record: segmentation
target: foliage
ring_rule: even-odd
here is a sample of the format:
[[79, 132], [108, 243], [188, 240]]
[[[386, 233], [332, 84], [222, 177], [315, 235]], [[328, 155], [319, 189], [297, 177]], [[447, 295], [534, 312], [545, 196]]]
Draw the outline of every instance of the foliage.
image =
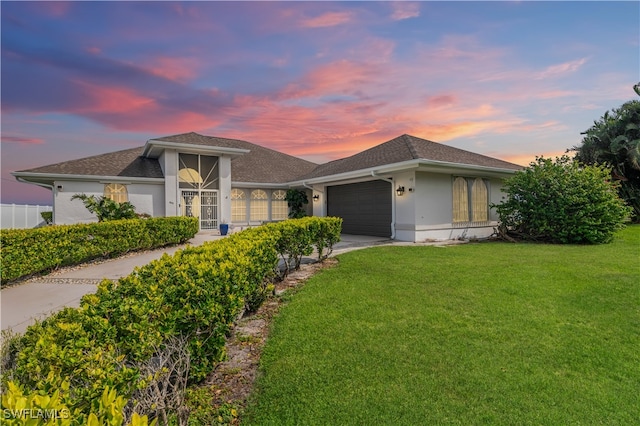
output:
[[[186, 405], [189, 410], [188, 426], [207, 426], [230, 425], [235, 425], [239, 424], [239, 408], [229, 403], [225, 403], [218, 406], [214, 405], [216, 387], [210, 386], [198, 386], [187, 389], [186, 396]], [[169, 422], [170, 426], [176, 424], [175, 422]]]
[[580, 145], [571, 149], [576, 152], [575, 159], [584, 164], [593, 165], [608, 165], [611, 169], [611, 175], [615, 180], [619, 180], [621, 184], [618, 188], [619, 195], [633, 208], [633, 221], [640, 221], [640, 101], [634, 100], [625, 103], [620, 107], [604, 114], [593, 126], [583, 133], [585, 136]]
[[101, 257], [113, 257], [134, 250], [148, 249], [173, 244], [182, 243], [192, 238], [198, 232], [198, 222], [196, 218], [178, 217], [167, 217], [142, 220], [132, 220], [112, 221], [86, 224], [54, 226], [30, 229], [19, 229], [1, 230], [0, 237], [2, 266], [0, 272], [2, 283], [31, 274], [47, 271], [62, 266], [73, 265]]
[[[2, 397], [3, 425], [15, 425], [34, 426], [42, 424], [65, 426], [79, 425], [98, 426], [120, 426], [124, 423], [123, 411], [126, 401], [123, 397], [118, 395], [113, 389], [105, 388], [101, 395], [92, 402], [90, 411], [87, 415], [80, 410], [69, 408], [69, 397], [70, 387], [69, 382], [65, 380], [47, 389], [45, 393], [33, 391], [26, 394], [18, 384], [11, 382], [7, 383], [7, 388]], [[134, 426], [142, 426], [155, 425], [156, 421], [149, 423], [147, 416], [141, 416], [135, 413], [129, 425]], [[52, 372], [48, 377], [49, 383], [57, 381]]]
[[[325, 247], [340, 236], [339, 218], [306, 218], [275, 223], [247, 230], [217, 241], [183, 249], [171, 256], [165, 255], [117, 281], [103, 280], [96, 293], [84, 296], [78, 309], [67, 308], [28, 328], [25, 334], [17, 340], [11, 338], [7, 351], [3, 350], [4, 382], [9, 380], [35, 392], [47, 392], [69, 381], [70, 391], [66, 403], [69, 409], [88, 415], [93, 408], [92, 401], [98, 400], [107, 388], [129, 401], [130, 409], [153, 410], [153, 415], [163, 419], [181, 403], [174, 391], [166, 392], [169, 387], [180, 388], [183, 376], [192, 383], [201, 381], [225, 356], [225, 340], [234, 322], [243, 311], [256, 309], [272, 288], [270, 281], [278, 264], [279, 250], [294, 252], [287, 244], [279, 244], [285, 229], [298, 227], [308, 233], [315, 229], [332, 229], [334, 234], [305, 236], [307, 242], [321, 241]], [[170, 349], [177, 346], [188, 354], [188, 369], [183, 366], [181, 352]], [[334, 225], [323, 227], [313, 223], [325, 221]], [[124, 224], [136, 221], [120, 221]]]
[[630, 210], [618, 196], [616, 191], [618, 184], [610, 180], [610, 171], [604, 166], [581, 166], [566, 155], [554, 161], [540, 157], [526, 169], [518, 172], [504, 183], [503, 191], [507, 193], [507, 199], [494, 206], [500, 217], [502, 230], [524, 239], [557, 243], [605, 243], [611, 241], [615, 232], [623, 226], [623, 221], [630, 215]]
[[489, 243], [473, 243], [447, 247], [411, 246], [377, 247], [340, 254], [338, 264], [315, 275], [278, 311], [260, 360], [261, 369], [252, 403], [242, 414], [242, 425], [343, 424], [384, 425], [542, 425], [637, 424], [638, 414], [638, 384], [640, 380], [640, 354], [638, 350], [640, 270], [637, 266], [640, 226], [631, 225], [617, 234], [612, 244], [590, 246]]
[[45, 212], [41, 212], [40, 214], [46, 225], [51, 225], [53, 222], [53, 212], [51, 211], [47, 211]]
[[309, 203], [307, 195], [304, 190], [298, 190], [292, 188], [286, 191], [285, 199], [287, 202], [290, 209], [289, 214], [289, 218], [295, 219], [304, 217], [307, 215], [306, 210], [304, 206]]
[[80, 199], [89, 211], [97, 216], [99, 222], [112, 220], [133, 219], [138, 217], [135, 211], [135, 207], [129, 202], [119, 203], [107, 197], [103, 196], [98, 197], [94, 196], [88, 196], [85, 194], [76, 194], [71, 197], [71, 200]]

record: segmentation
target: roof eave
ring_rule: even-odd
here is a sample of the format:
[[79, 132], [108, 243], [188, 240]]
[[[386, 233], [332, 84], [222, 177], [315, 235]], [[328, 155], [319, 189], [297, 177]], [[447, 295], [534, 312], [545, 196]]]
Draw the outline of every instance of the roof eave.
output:
[[418, 160], [409, 160], [407, 161], [373, 167], [346, 172], [307, 179], [302, 179], [290, 182], [290, 185], [318, 184], [322, 183], [345, 180], [354, 179], [369, 176], [373, 174], [388, 173], [415, 168], [419, 166]]
[[243, 188], [254, 188], [258, 189], [267, 188], [267, 189], [272, 188], [289, 188], [291, 185], [288, 183], [266, 183], [248, 182], [232, 181], [231, 184], [232, 187]]
[[182, 152], [193, 152], [220, 155], [227, 155], [233, 158], [250, 152], [250, 150], [245, 149], [224, 147], [182, 143], [172, 142], [150, 139], [145, 145], [142, 156], [148, 158], [158, 158], [161, 151], [168, 148], [178, 150]]
[[421, 170], [437, 172], [445, 172], [466, 171], [479, 172], [498, 177], [506, 177], [507, 175], [511, 175], [517, 172], [518, 170], [507, 168], [459, 163], [423, 159], [419, 160], [419, 166]]
[[380, 174], [387, 174], [404, 170], [417, 169], [441, 173], [449, 173], [459, 171], [468, 171], [481, 172], [487, 175], [499, 177], [505, 177], [518, 171], [513, 169], [450, 162], [422, 159], [413, 159], [406, 161], [373, 167], [331, 175], [293, 181], [289, 185], [318, 184], [346, 180], [353, 179]]
[[22, 172], [19, 171], [10, 173], [15, 177], [22, 179], [22, 182], [33, 183], [38, 183], [53, 182], [57, 180], [76, 181], [106, 181], [115, 183], [120, 182], [153, 183], [164, 183], [165, 179], [161, 178], [140, 177], [120, 176], [92, 175], [69, 174], [51, 173], [40, 173]]

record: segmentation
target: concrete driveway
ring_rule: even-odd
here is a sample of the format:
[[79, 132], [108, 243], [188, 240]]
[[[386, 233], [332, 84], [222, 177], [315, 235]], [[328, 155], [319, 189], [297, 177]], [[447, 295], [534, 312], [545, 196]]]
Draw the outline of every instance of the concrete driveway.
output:
[[[125, 256], [100, 263], [85, 265], [75, 268], [70, 268], [2, 289], [0, 293], [1, 316], [0, 321], [2, 330], [11, 330], [16, 333], [23, 333], [28, 326], [66, 307], [78, 307], [82, 296], [95, 292], [99, 283], [104, 279], [116, 280], [130, 274], [136, 267], [145, 265], [152, 261], [161, 257], [164, 253], [171, 254], [187, 245], [199, 245], [204, 242], [224, 238], [209, 231], [199, 233], [185, 245], [175, 246]], [[342, 235], [340, 242], [335, 245], [333, 255], [352, 250], [391, 242], [391, 240], [377, 237]]]
[[0, 305], [1, 309], [0, 322], [2, 330], [11, 330], [16, 333], [22, 333], [37, 319], [41, 320], [65, 307], [79, 307], [80, 299], [86, 294], [95, 292], [99, 283], [105, 278], [115, 280], [128, 275], [137, 267], [145, 265], [167, 253], [172, 254], [188, 245], [198, 245], [206, 241], [218, 239], [222, 237], [209, 231], [199, 233], [185, 245], [179, 245], [127, 255], [99, 263], [85, 265], [75, 268], [69, 268], [2, 289], [0, 293]]

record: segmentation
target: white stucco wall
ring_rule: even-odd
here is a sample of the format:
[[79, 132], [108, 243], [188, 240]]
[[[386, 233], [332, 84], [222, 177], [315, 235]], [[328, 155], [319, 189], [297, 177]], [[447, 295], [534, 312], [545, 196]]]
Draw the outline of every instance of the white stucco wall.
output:
[[164, 208], [166, 216], [180, 216], [180, 210], [178, 200], [178, 155], [176, 149], [165, 149], [158, 159], [162, 169], [165, 179], [164, 192], [164, 196], [163, 198], [165, 207]]
[[231, 171], [231, 158], [226, 155], [221, 155], [218, 160], [219, 174], [219, 217], [222, 223], [223, 222], [231, 223], [231, 184], [232, 180]]
[[[54, 185], [54, 220], [56, 224], [68, 224], [94, 222], [98, 220], [96, 216], [88, 211], [81, 200], [71, 200], [72, 195], [79, 194], [92, 195], [98, 197], [103, 196], [105, 183], [99, 182], [67, 181], [56, 181]], [[137, 213], [145, 213], [155, 217], [164, 215], [164, 186], [159, 184], [152, 184], [133, 183], [126, 184], [130, 203], [134, 205]]]

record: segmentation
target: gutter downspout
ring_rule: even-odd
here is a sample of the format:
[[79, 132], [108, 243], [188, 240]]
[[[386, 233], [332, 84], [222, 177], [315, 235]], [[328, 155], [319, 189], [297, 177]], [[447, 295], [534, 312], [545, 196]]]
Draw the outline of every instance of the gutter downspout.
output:
[[316, 189], [315, 189], [307, 184], [306, 182], [302, 182], [302, 186], [306, 188], [311, 190], [313, 193], [313, 191], [321, 193], [325, 193], [323, 191]]
[[55, 225], [55, 192], [54, 185], [49, 185], [47, 184], [28, 181], [21, 177], [16, 176], [16, 180], [19, 182], [29, 184], [33, 184], [42, 187], [50, 189], [52, 192], [52, 221]]
[[391, 183], [392, 197], [392, 221], [390, 225], [391, 227], [391, 239], [395, 240], [396, 236], [396, 232], [395, 227], [396, 223], [396, 200], [393, 179], [387, 178], [377, 175], [375, 171], [371, 171], [371, 176], [387, 182]]

